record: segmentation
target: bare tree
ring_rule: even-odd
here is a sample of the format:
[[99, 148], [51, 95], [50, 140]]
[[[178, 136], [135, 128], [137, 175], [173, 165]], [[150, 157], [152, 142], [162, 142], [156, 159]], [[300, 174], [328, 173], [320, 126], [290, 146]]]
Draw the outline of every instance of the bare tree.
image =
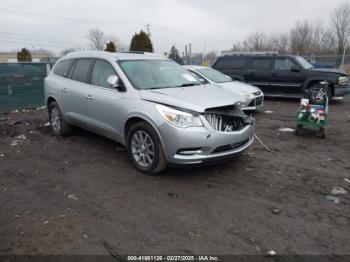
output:
[[105, 46], [107, 41], [105, 36], [104, 32], [96, 28], [94, 29], [90, 29], [87, 35], [87, 38], [90, 42], [90, 46], [92, 49], [103, 50]]
[[337, 39], [337, 50], [338, 54], [342, 54], [343, 53], [350, 30], [350, 4], [347, 2], [338, 6], [334, 11], [332, 18], [332, 25], [335, 31]]
[[245, 50], [256, 51], [260, 51], [265, 50], [266, 46], [266, 37], [265, 33], [256, 31], [256, 32], [249, 35], [243, 43], [244, 48]]
[[304, 55], [309, 53], [311, 48], [312, 31], [312, 27], [310, 23], [306, 20], [302, 22], [298, 21], [297, 20], [295, 27], [291, 30], [290, 37], [290, 43], [291, 51], [295, 54]]
[[289, 43], [287, 34], [275, 34], [277, 35], [272, 35], [268, 36], [266, 42], [265, 46], [266, 50], [272, 51], [276, 51], [282, 54], [284, 54], [288, 53], [288, 43]]
[[313, 25], [311, 40], [311, 49], [310, 51], [315, 55], [327, 54], [331, 54], [334, 53], [336, 46], [336, 41], [335, 36], [330, 30], [326, 28], [320, 23], [317, 23]]

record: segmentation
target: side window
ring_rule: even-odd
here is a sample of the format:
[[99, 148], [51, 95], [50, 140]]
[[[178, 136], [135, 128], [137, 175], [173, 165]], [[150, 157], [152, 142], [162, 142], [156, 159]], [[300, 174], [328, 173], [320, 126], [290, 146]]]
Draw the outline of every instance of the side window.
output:
[[97, 86], [108, 88], [110, 88], [109, 84], [107, 82], [107, 78], [112, 75], [117, 75], [117, 74], [114, 69], [108, 62], [101, 60], [96, 60], [92, 74], [91, 80], [91, 84]]
[[53, 73], [59, 76], [66, 77], [68, 76], [69, 69], [70, 69], [74, 61], [73, 59], [67, 59], [69, 60], [64, 60], [57, 63], [54, 69]]
[[294, 62], [289, 59], [276, 59], [275, 62], [274, 66], [274, 70], [284, 70], [289, 71], [291, 70], [293, 66], [295, 66]]
[[87, 83], [89, 82], [89, 79], [91, 68], [92, 65], [94, 60], [92, 59], [88, 59], [82, 58], [84, 59], [78, 59], [78, 61], [76, 62], [72, 76], [72, 79], [80, 82]]
[[214, 68], [217, 69], [241, 69], [245, 68], [247, 63], [247, 59], [245, 57], [241, 57], [227, 56], [229, 57], [224, 57], [218, 60], [215, 65]]
[[269, 70], [270, 68], [271, 59], [267, 58], [255, 58], [252, 60], [251, 69], [258, 70]]
[[190, 72], [195, 78], [200, 80], [200, 82], [205, 84], [209, 83], [208, 81], [196, 72], [191, 70], [189, 70]]

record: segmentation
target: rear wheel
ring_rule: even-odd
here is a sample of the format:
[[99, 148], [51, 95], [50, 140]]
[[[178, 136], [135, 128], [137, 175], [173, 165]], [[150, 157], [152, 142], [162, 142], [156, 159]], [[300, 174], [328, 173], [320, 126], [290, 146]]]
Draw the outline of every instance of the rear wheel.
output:
[[61, 135], [62, 136], [70, 135], [72, 127], [68, 124], [64, 118], [58, 105], [57, 102], [51, 102], [48, 109], [49, 111], [49, 117], [52, 133], [57, 136]]
[[303, 126], [301, 125], [297, 125], [295, 132], [295, 133], [297, 136], [301, 136], [303, 133]]
[[138, 122], [131, 127], [127, 137], [128, 150], [129, 156], [132, 161], [134, 166], [140, 171], [147, 174], [154, 174], [159, 173], [165, 169], [167, 165], [161, 142], [157, 133], [152, 126], [145, 122]]
[[322, 127], [321, 126], [319, 130], [320, 138], [325, 139], [326, 137], [326, 129]]

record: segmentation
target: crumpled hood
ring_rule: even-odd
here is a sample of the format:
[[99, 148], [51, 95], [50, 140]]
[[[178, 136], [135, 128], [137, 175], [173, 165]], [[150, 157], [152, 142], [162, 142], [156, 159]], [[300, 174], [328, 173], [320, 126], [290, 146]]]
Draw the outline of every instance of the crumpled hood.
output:
[[345, 71], [338, 69], [322, 68], [313, 68], [308, 70], [313, 71], [322, 72], [329, 73], [338, 74], [344, 76], [348, 76], [348, 75]]
[[230, 91], [237, 92], [243, 95], [250, 94], [257, 92], [257, 91], [261, 91], [259, 88], [249, 84], [237, 81], [231, 81], [233, 82], [220, 83], [219, 85]]
[[199, 86], [181, 87], [149, 90], [140, 90], [140, 95], [142, 99], [154, 102], [186, 109], [191, 110], [198, 112], [204, 112], [205, 109], [218, 107], [236, 104], [237, 102], [241, 102], [241, 99], [230, 92], [221, 87], [214, 85], [203, 85]]

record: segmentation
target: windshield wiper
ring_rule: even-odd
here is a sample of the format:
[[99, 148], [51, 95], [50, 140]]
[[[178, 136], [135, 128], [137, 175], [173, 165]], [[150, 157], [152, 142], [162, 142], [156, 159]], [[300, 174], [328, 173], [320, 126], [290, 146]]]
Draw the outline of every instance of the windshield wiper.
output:
[[178, 87], [185, 87], [194, 86], [201, 85], [197, 83], [184, 83], [186, 84], [182, 84], [182, 85]]

